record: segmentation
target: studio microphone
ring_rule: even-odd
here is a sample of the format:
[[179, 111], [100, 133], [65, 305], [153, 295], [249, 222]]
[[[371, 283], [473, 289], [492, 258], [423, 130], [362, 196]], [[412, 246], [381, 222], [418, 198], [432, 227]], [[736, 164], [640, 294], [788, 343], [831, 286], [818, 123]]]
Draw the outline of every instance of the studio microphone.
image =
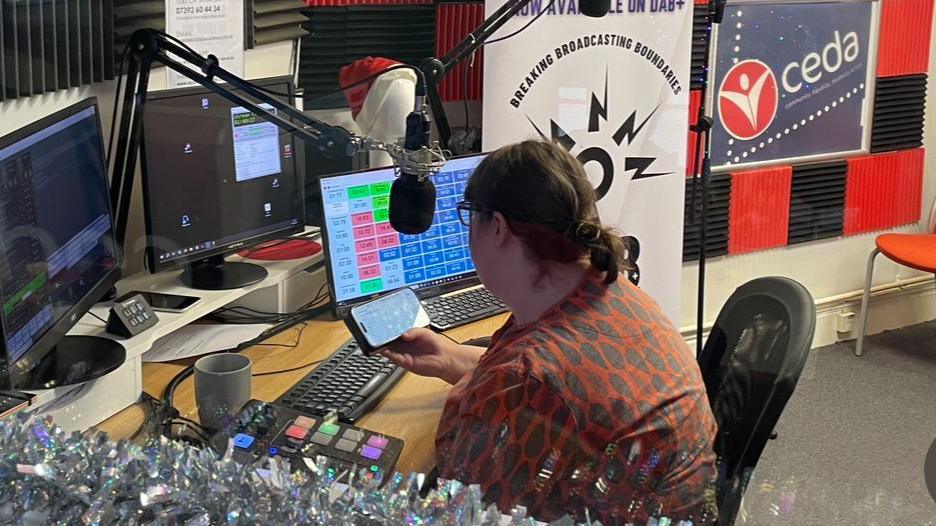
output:
[[580, 0], [579, 5], [579, 11], [586, 16], [598, 18], [604, 16], [609, 12], [610, 6], [610, 0]]
[[392, 227], [400, 233], [409, 234], [418, 234], [427, 231], [433, 222], [434, 215], [436, 192], [427, 167], [432, 163], [432, 155], [429, 149], [430, 139], [430, 119], [422, 103], [414, 111], [407, 116], [403, 153], [400, 163], [400, 174], [391, 186], [389, 209], [389, 220]]

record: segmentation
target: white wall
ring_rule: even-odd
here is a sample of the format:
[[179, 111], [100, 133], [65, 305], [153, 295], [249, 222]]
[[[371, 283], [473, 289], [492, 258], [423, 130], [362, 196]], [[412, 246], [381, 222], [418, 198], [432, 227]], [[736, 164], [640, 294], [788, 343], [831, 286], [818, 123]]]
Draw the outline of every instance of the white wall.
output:
[[[708, 260], [706, 272], [706, 294], [704, 318], [707, 327], [713, 322], [720, 308], [736, 287], [756, 277], [772, 275], [781, 275], [795, 279], [807, 287], [820, 307], [815, 345], [822, 345], [855, 336], [846, 334], [836, 335], [832, 324], [835, 312], [857, 312], [856, 296], [863, 287], [866, 261], [879, 232], [857, 236], [843, 237], [736, 256], [725, 256]], [[869, 322], [869, 334], [934, 318], [936, 313], [932, 287], [921, 285], [913, 288], [902, 299], [892, 295], [875, 299]], [[927, 103], [928, 112], [924, 132], [924, 146], [928, 147], [925, 158], [925, 174], [921, 222], [892, 230], [896, 232], [925, 232], [931, 207], [936, 197], [936, 126], [936, 75], [936, 39], [931, 39]], [[698, 264], [684, 264], [681, 325], [686, 335], [694, 331], [696, 316], [696, 296]], [[874, 274], [874, 285], [883, 287], [927, 275], [896, 264], [879, 255]]]
[[[71, 89], [0, 103], [0, 137], [32, 122], [90, 96], [94, 96], [98, 98], [104, 132], [105, 146], [111, 126], [112, 107], [116, 88], [116, 81], [109, 81]], [[292, 42], [280, 42], [247, 51], [245, 61], [245, 77], [249, 79], [293, 74], [294, 46]], [[135, 184], [133, 208], [128, 229], [124, 270], [128, 274], [142, 270], [142, 256], [144, 247], [142, 210], [139, 189], [140, 185], [138, 180]], [[164, 67], [151, 72], [150, 91], [166, 88], [166, 76]]]

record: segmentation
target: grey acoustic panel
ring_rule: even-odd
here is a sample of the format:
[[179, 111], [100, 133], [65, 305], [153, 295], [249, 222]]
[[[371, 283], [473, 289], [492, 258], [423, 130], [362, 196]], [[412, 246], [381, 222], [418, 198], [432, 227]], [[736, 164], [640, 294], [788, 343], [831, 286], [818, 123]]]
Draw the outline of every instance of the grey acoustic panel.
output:
[[4, 11], [1, 4], [0, 7], [0, 103], [6, 99], [6, 49], [4, 37], [5, 34]]
[[[380, 56], [415, 65], [435, 54], [435, 24], [436, 10], [434, 5], [325, 7], [308, 9], [310, 36], [301, 40], [299, 84], [305, 90], [307, 109], [316, 106], [316, 97], [339, 90], [338, 75], [341, 67], [359, 59], [369, 56]], [[328, 100], [344, 100], [339, 96]]]
[[165, 0], [114, 0], [113, 16], [114, 24], [114, 49], [118, 58], [122, 54], [126, 44], [134, 31], [143, 28], [149, 28], [165, 31]]
[[693, 16], [690, 71], [690, 89], [700, 89], [705, 79], [706, 71], [706, 66], [704, 60], [709, 28], [709, 17], [707, 5], [696, 5], [694, 9]]
[[30, 29], [31, 25], [28, 0], [13, 0], [16, 6], [17, 67], [19, 72], [19, 96], [27, 97], [33, 94], [32, 55], [31, 46]]
[[245, 0], [245, 47], [250, 48], [260, 45], [303, 37], [308, 34], [305, 25], [308, 18], [302, 13], [306, 8], [305, 3], [300, 0]]
[[81, 72], [83, 84], [90, 84], [93, 80], [94, 61], [93, 46], [93, 25], [91, 5], [92, 0], [79, 0], [78, 15], [79, 13], [80, 39], [81, 53], [80, 58]]
[[0, 10], [2, 10], [3, 34], [3, 43], [4, 79], [3, 90], [5, 99], [17, 97], [19, 92], [18, 57], [17, 22], [15, 0], [0, 0]]
[[839, 236], [843, 229], [847, 161], [834, 161], [793, 166], [790, 203], [788, 245]]
[[55, 40], [54, 44], [56, 51], [57, 87], [64, 90], [70, 86], [70, 71], [69, 66], [71, 59], [70, 54], [68, 29], [68, 11], [67, 0], [55, 0], [54, 6], [55, 14]]
[[58, 89], [58, 54], [56, 46], [56, 30], [57, 30], [55, 6], [57, 0], [41, 0], [41, 5], [43, 25], [43, 33], [44, 65], [45, 87], [46, 91], [54, 91]]
[[871, 149], [872, 153], [921, 147], [923, 143], [923, 135], [927, 74], [905, 76], [878, 78], [876, 83], [872, 124]]
[[[705, 245], [707, 258], [726, 254], [728, 250], [729, 224], [729, 209], [731, 190], [731, 179], [730, 174], [712, 174], [709, 180], [708, 202]], [[685, 187], [684, 227], [683, 242], [683, 261], [693, 261], [698, 260], [702, 243], [700, 222], [702, 209], [701, 188], [701, 181], [687, 177]], [[693, 214], [693, 205], [695, 209]]]
[[112, 40], [105, 35], [113, 33], [113, 0], [0, 0], [0, 100], [7, 100], [55, 91], [113, 78]]

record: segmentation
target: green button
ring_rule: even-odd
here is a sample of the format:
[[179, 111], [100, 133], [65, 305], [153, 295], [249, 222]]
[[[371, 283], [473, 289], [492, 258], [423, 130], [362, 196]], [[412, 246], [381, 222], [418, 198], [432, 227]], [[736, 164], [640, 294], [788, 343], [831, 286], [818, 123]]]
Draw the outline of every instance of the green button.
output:
[[374, 216], [374, 220], [376, 223], [385, 222], [389, 220], [389, 212], [388, 208], [382, 208], [373, 210]]
[[319, 427], [318, 431], [325, 434], [335, 436], [341, 428], [337, 424], [331, 423], [324, 423]]
[[361, 186], [348, 187], [348, 195], [351, 200], [369, 197], [370, 193], [368, 185], [359, 185]]
[[370, 194], [373, 196], [388, 195], [391, 190], [391, 182], [381, 182], [377, 183], [373, 183], [369, 185]]
[[389, 202], [390, 200], [389, 195], [380, 196], [372, 197], [372, 207], [376, 209], [381, 208], [385, 208], [389, 207]]
[[360, 282], [361, 294], [369, 294], [373, 293], [378, 292], [383, 289], [382, 278], [376, 278], [374, 279]]

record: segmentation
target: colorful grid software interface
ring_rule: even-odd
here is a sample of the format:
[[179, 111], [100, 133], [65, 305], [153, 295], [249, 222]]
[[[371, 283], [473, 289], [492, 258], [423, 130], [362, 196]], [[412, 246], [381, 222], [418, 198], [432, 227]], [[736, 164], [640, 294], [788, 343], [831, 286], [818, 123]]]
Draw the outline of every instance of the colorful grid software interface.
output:
[[432, 225], [426, 232], [416, 235], [399, 234], [389, 223], [389, 199], [391, 186], [396, 176], [392, 167], [320, 179], [322, 199], [335, 300], [338, 304], [407, 286], [419, 288], [458, 280], [475, 270], [469, 250], [468, 229], [460, 223], [455, 206], [463, 197], [468, 178], [484, 155], [449, 160], [441, 171], [433, 177], [437, 196], [435, 215]]

